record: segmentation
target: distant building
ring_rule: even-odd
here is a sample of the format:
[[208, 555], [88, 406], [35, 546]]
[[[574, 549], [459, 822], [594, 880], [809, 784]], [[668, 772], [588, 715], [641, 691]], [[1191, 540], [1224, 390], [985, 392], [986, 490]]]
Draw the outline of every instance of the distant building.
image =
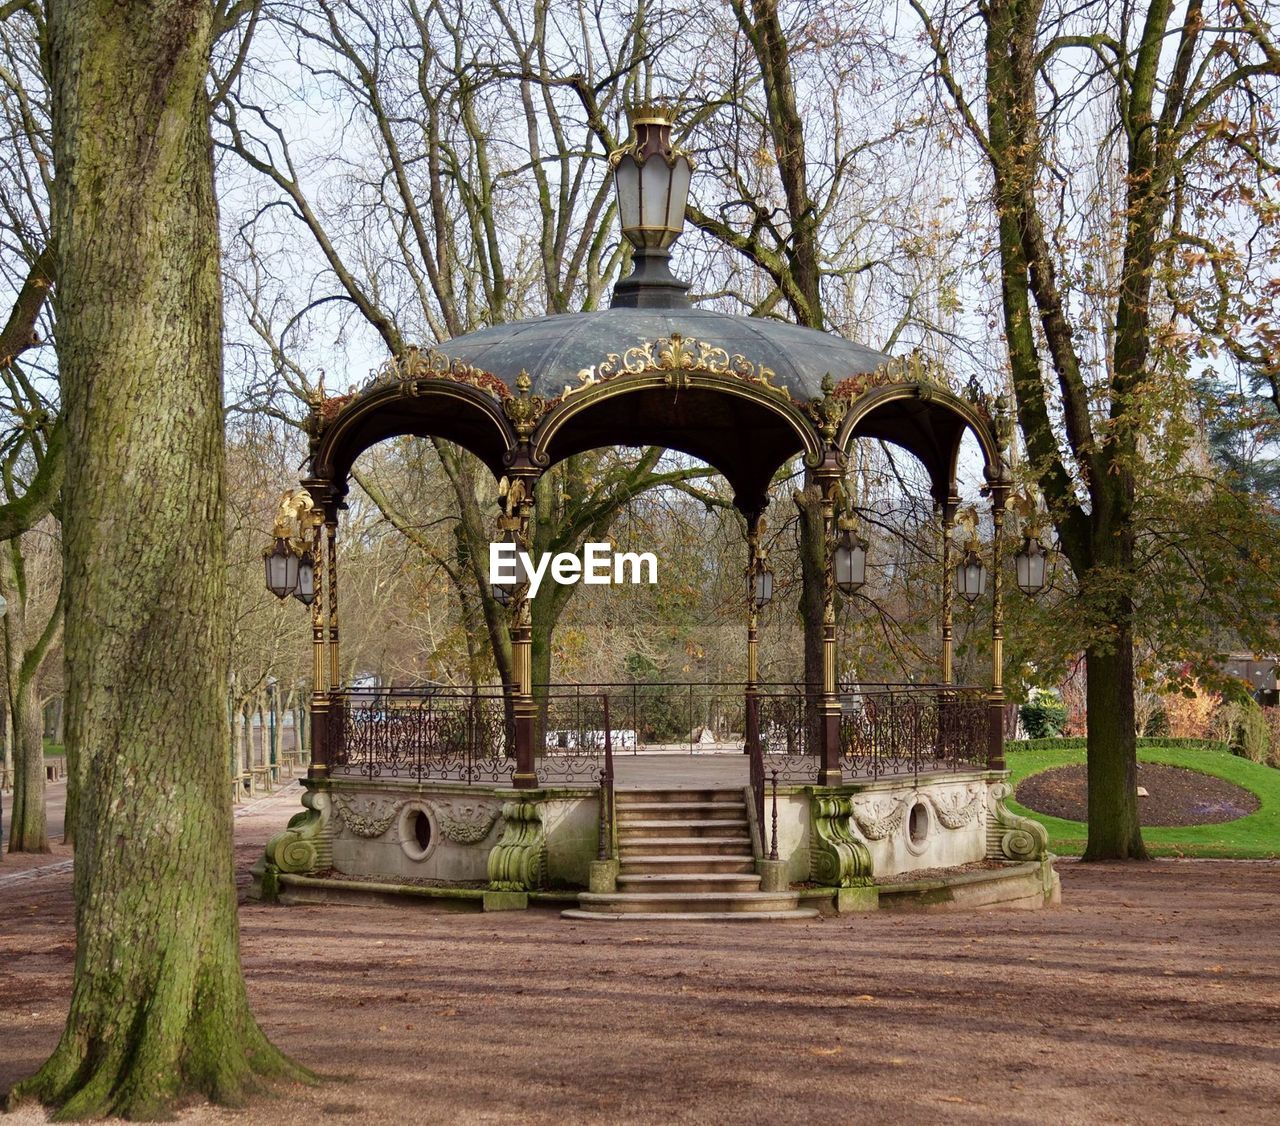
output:
[[1224, 663], [1224, 671], [1248, 683], [1256, 700], [1264, 706], [1280, 706], [1280, 683], [1277, 678], [1277, 670], [1280, 665], [1276, 658], [1264, 658], [1248, 654], [1231, 654]]

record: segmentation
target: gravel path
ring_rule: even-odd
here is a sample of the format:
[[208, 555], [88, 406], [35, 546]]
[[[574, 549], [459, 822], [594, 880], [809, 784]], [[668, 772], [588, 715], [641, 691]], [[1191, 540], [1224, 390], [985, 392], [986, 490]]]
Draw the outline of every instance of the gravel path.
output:
[[[811, 1121], [1019, 1123], [1261, 1121], [1273, 1116], [1280, 1079], [1280, 971], [1274, 953], [1280, 926], [1280, 863], [1158, 861], [1144, 866], [1062, 864], [1064, 907], [1039, 913], [881, 914], [784, 925], [574, 925], [549, 912], [450, 915], [391, 908], [243, 906], [244, 961], [252, 1002], [268, 1033], [293, 1056], [330, 1078], [318, 1088], [284, 1088], [242, 1113], [193, 1106], [182, 1117], [191, 1122], [636, 1122]], [[73, 952], [70, 875], [60, 871], [0, 891], [0, 1090], [32, 1070], [56, 1043], [68, 998]], [[294, 790], [247, 809], [237, 818], [238, 862], [244, 870], [297, 801]], [[43, 1122], [41, 1113], [23, 1110], [5, 1123]]]

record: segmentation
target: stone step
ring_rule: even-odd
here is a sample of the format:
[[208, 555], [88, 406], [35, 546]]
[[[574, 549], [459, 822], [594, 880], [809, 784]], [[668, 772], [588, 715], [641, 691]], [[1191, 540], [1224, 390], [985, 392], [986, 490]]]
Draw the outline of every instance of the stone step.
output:
[[751, 910], [723, 911], [712, 911], [616, 912], [576, 909], [568, 909], [561, 912], [561, 917], [568, 920], [599, 922], [731, 922], [738, 923], [761, 922], [793, 922], [809, 920], [819, 917], [819, 911], [813, 908], [797, 908], [789, 910], [755, 911]]
[[643, 835], [629, 841], [620, 835], [619, 843], [620, 859], [624, 862], [632, 855], [656, 856], [727, 855], [737, 858], [751, 855], [751, 844], [749, 836], [690, 836], [686, 835], [656, 836]]
[[749, 839], [748, 823], [745, 817], [740, 819], [666, 819], [631, 821], [619, 821], [617, 825], [619, 840], [666, 837], [675, 835], [687, 837], [712, 837]]
[[798, 907], [800, 897], [791, 892], [729, 891], [703, 891], [635, 892], [620, 891], [612, 893], [579, 893], [579, 908], [613, 914], [692, 912], [782, 911], [791, 911]]
[[653, 802], [617, 803], [617, 812], [619, 825], [637, 820], [698, 819], [737, 818], [743, 814], [743, 805], [740, 799], [737, 803], [718, 802]]
[[694, 873], [730, 873], [755, 874], [755, 859], [750, 854], [734, 855], [659, 855], [643, 854], [633, 855], [625, 851], [620, 860], [620, 875]]
[[617, 877], [617, 886], [619, 891], [630, 893], [643, 893], [694, 892], [698, 893], [729, 892], [759, 892], [761, 877], [755, 874], [704, 872], [691, 873], [621, 874]]
[[743, 788], [729, 789], [708, 788], [702, 789], [625, 789], [619, 788], [614, 791], [617, 804], [621, 808], [624, 804], [690, 802], [743, 805], [744, 800]]

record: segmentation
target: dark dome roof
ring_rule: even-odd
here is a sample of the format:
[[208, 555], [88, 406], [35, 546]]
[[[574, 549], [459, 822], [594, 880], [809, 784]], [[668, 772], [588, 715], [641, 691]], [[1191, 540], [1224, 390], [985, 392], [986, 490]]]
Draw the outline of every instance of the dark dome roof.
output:
[[610, 355], [678, 334], [686, 340], [697, 340], [773, 370], [772, 384], [786, 388], [794, 400], [804, 400], [820, 395], [823, 376], [829, 373], [837, 380], [873, 371], [890, 360], [888, 356], [832, 334], [772, 320], [725, 314], [697, 308], [645, 309], [616, 307], [600, 311], [546, 316], [489, 327], [439, 344], [437, 351], [495, 375], [513, 389], [519, 372], [528, 371], [534, 395], [556, 396], [579, 384], [578, 373], [601, 363]]

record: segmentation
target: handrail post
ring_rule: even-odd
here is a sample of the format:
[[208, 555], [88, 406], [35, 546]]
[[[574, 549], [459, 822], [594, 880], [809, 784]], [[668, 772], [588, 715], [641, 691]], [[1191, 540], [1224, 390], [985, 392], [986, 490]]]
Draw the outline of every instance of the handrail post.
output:
[[602, 693], [600, 697], [603, 711], [604, 735], [604, 766], [600, 778], [598, 860], [605, 861], [612, 859], [612, 843], [614, 800], [614, 776], [609, 698], [607, 693]]
[[759, 727], [759, 712], [760, 698], [758, 688], [754, 683], [748, 682], [745, 694], [746, 715], [745, 734], [746, 750], [749, 756], [749, 775], [757, 824], [760, 834], [762, 852], [764, 843], [763, 750]]
[[772, 823], [769, 859], [776, 862], [779, 858], [778, 849], [778, 812], [777, 799], [778, 769], [772, 769], [771, 783], [772, 805]]

